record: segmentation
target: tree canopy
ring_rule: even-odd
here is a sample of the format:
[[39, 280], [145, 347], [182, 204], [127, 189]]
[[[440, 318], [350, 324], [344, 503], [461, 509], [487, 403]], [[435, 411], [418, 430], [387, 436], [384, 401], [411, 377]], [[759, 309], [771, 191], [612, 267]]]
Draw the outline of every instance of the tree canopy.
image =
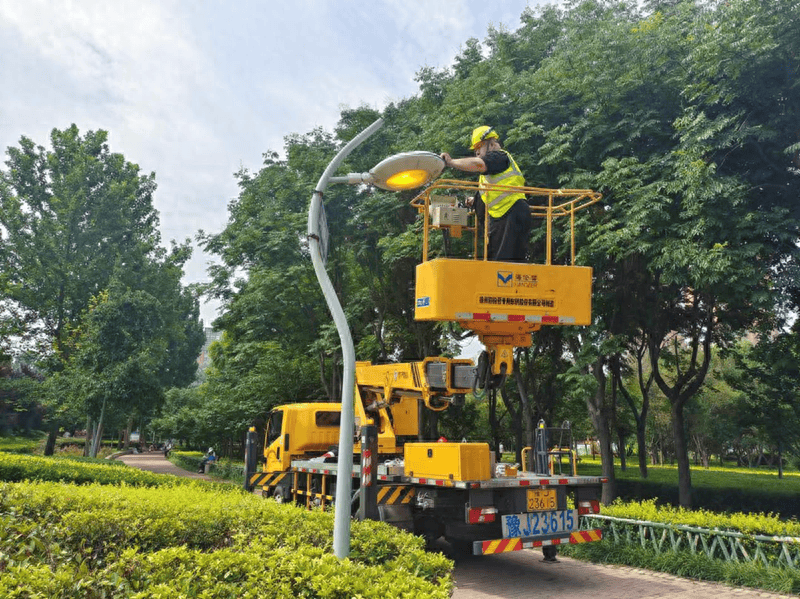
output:
[[[546, 400], [557, 393], [563, 406], [582, 398], [592, 418], [606, 466], [612, 462], [611, 429], [625, 394], [618, 388], [625, 373], [639, 371], [642, 390], [667, 399], [681, 482], [681, 504], [691, 503], [686, 407], [701, 395], [716, 351], [728, 348], [746, 332], [779, 330], [798, 299], [798, 223], [800, 219], [800, 85], [800, 8], [793, 0], [704, 2], [574, 0], [559, 6], [525, 10], [517, 30], [489, 29], [486, 40], [467, 39], [452, 68], [423, 68], [418, 72], [419, 93], [383, 109], [386, 127], [351, 155], [341, 171], [362, 172], [393, 152], [422, 149], [468, 155], [468, 133], [477, 125], [493, 125], [532, 186], [599, 189], [604, 203], [582, 214], [575, 226], [580, 263], [594, 267], [594, 325], [542, 336], [533, 349], [518, 352], [519, 373], [526, 385], [506, 388], [507, 408], [531, 419], [562, 414]], [[304, 384], [279, 391], [265, 382], [263, 407], [300, 398], [337, 398], [338, 343], [311, 270], [304, 239], [307, 200], [319, 175], [339, 148], [379, 115], [374, 109], [344, 109], [335, 131], [287, 135], [284, 159], [268, 152], [258, 173], [239, 173], [240, 196], [231, 203], [229, 223], [222, 233], [202, 236], [206, 249], [222, 257], [209, 292], [222, 300], [226, 311], [216, 324], [227, 332], [219, 354], [215, 402], [243, 396], [235, 376], [241, 359], [250, 364], [247, 372], [266, 372], [269, 365], [306, 360]], [[406, 193], [331, 187], [324, 198], [332, 244], [328, 267], [349, 319], [360, 360], [409, 360], [458, 351], [453, 328], [413, 322], [413, 270], [420, 254], [420, 227]], [[436, 238], [433, 252], [443, 256], [454, 241]], [[533, 231], [532, 260], [542, 248], [542, 231]], [[643, 427], [648, 411], [632, 402]], [[561, 247], [553, 261], [565, 262]]]
[[138, 166], [109, 149], [107, 131], [89, 131], [82, 136], [75, 124], [65, 130], [52, 129], [50, 150], [23, 136], [18, 147], [7, 148], [6, 168], [0, 171], [0, 327], [3, 352], [34, 350], [40, 359], [37, 365], [45, 374], [60, 373], [41, 386], [41, 399], [48, 404], [54, 427], [66, 415], [98, 421], [104, 405], [115, 406], [129, 417], [157, 408], [164, 388], [187, 385], [195, 379], [197, 355], [205, 337], [199, 320], [198, 291], [182, 286], [183, 266], [191, 254], [189, 240], [166, 249], [161, 244], [158, 216], [152, 201], [156, 187], [154, 174], [142, 175]]

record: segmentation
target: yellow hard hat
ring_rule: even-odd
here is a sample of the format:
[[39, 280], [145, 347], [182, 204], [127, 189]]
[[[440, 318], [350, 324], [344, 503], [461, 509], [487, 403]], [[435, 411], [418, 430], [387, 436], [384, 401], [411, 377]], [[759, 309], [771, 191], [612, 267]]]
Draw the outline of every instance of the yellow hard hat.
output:
[[493, 127], [487, 126], [486, 125], [475, 128], [472, 133], [470, 149], [473, 150], [486, 139], [495, 138], [499, 138], [499, 136]]

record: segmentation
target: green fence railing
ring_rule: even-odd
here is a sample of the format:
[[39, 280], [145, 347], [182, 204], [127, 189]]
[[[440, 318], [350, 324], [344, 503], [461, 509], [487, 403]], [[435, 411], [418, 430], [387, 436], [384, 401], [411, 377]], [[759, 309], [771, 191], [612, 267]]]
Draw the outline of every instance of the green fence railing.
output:
[[705, 529], [691, 526], [642, 521], [602, 515], [583, 515], [592, 528], [603, 528], [603, 538], [615, 543], [636, 544], [653, 550], [657, 553], [687, 551], [694, 554], [702, 552], [711, 559], [746, 562], [761, 562], [766, 565], [796, 569], [800, 569], [800, 538], [746, 534], [740, 532], [715, 529]]

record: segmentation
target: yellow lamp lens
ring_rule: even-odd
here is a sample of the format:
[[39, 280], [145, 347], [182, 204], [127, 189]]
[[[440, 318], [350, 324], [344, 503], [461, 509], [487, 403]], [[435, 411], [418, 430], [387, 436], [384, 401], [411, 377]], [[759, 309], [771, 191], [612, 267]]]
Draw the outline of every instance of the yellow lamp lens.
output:
[[413, 189], [422, 185], [425, 183], [429, 176], [427, 172], [419, 169], [407, 170], [393, 175], [386, 180], [387, 187], [396, 190], [402, 190]]

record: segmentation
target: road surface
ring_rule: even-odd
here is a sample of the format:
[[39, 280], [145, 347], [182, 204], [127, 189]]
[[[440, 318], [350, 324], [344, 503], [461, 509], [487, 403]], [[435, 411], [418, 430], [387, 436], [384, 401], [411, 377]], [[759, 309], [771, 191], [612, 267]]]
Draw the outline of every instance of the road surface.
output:
[[730, 599], [783, 598], [791, 596], [751, 589], [735, 588], [719, 584], [689, 580], [670, 575], [626, 567], [593, 564], [559, 556], [559, 564], [543, 563], [541, 550], [522, 550], [498, 555], [458, 559], [455, 572], [456, 590], [452, 599], [514, 599], [518, 598], [555, 599], [646, 599], [653, 598], [676, 599]]

